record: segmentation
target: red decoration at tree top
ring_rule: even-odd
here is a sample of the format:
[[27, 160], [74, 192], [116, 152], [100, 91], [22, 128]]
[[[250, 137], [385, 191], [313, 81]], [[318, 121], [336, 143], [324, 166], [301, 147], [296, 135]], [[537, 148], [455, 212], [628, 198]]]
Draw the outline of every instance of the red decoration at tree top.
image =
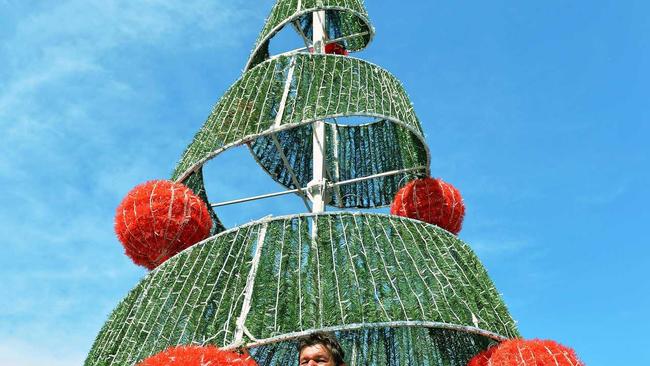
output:
[[212, 223], [206, 204], [188, 188], [182, 184], [163, 180], [146, 182], [132, 189], [118, 207], [116, 211], [115, 224], [115, 231], [127, 254], [135, 263], [151, 270], [186, 248], [206, 238], [209, 234]]
[[584, 366], [573, 350], [556, 342], [548, 340], [529, 340], [516, 339], [506, 341], [478, 355], [469, 362], [467, 366], [546, 366], [550, 365], [555, 366]]
[[348, 56], [349, 54], [346, 48], [342, 45], [338, 43], [330, 43], [325, 45], [325, 53], [328, 54], [334, 54]]
[[162, 352], [148, 358], [139, 363], [137, 366], [232, 366], [257, 366], [255, 360], [247, 354], [242, 354], [235, 352], [221, 350], [213, 346], [206, 346], [202, 347], [196, 346], [181, 346], [170, 348]]
[[[333, 54], [346, 56], [350, 55], [346, 48], [342, 45], [338, 43], [334, 42], [335, 43], [330, 43], [326, 44], [324, 50], [325, 54]], [[309, 51], [310, 53], [314, 53], [314, 48], [310, 46]]]
[[394, 199], [391, 208], [391, 214], [401, 216], [412, 218], [434, 224], [447, 230], [452, 233], [457, 234], [460, 232], [465, 212], [465, 207], [459, 191], [451, 185], [439, 179], [428, 178], [418, 179], [410, 182], [399, 190]]

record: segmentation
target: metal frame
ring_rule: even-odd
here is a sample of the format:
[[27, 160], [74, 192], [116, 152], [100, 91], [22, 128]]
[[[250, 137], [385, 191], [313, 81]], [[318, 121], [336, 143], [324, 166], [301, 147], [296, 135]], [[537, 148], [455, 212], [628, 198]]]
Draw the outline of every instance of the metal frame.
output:
[[[300, 194], [308, 191], [311, 187], [303, 187], [303, 188], [281, 191], [267, 194], [252, 196], [244, 198], [220, 202], [218, 203], [211, 203], [210, 206], [214, 208], [226, 206], [240, 203], [244, 203], [263, 199], [276, 197], [295, 193]], [[376, 174], [369, 176], [351, 179], [334, 183], [327, 183], [328, 189], [335, 188], [345, 185], [387, 176], [423, 170], [426, 167], [416, 167], [413, 168], [397, 170]]]
[[[238, 342], [222, 347], [225, 350], [231, 350], [238, 349], [243, 347], [248, 349], [283, 342], [294, 340], [316, 332], [342, 332], [369, 329], [384, 328], [392, 328], [415, 327], [452, 330], [483, 336], [499, 342], [507, 340], [508, 338], [493, 332], [474, 327], [458, 325], [446, 323], [425, 321], [394, 321], [392, 322], [368, 323], [359, 323], [333, 327], [324, 327], [317, 330], [310, 330], [290, 333], [280, 336], [263, 339], [256, 339], [252, 336], [253, 342], [248, 343]], [[209, 344], [205, 341], [203, 345]]]

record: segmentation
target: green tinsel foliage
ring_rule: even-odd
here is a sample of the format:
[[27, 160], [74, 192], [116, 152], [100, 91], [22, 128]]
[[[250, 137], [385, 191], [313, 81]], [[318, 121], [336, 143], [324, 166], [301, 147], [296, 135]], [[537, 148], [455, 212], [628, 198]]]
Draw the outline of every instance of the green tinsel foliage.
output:
[[[263, 220], [221, 233], [175, 256], [153, 271], [120, 303], [98, 336], [86, 362], [86, 366], [129, 365], [171, 346], [186, 344], [211, 344], [222, 346], [285, 339], [289, 334], [327, 328], [346, 329], [371, 329], [387, 323], [410, 322], [422, 328], [451, 329], [488, 338], [513, 337], [518, 335], [515, 324], [485, 270], [468, 246], [454, 236], [432, 225], [408, 219], [383, 215], [333, 213], [318, 215], [302, 215]], [[438, 352], [435, 347], [427, 351], [417, 346], [411, 352]], [[312, 239], [310, 228], [315, 225], [317, 235]], [[379, 352], [380, 344], [373, 344], [374, 352]], [[382, 364], [409, 364], [390, 362]]]

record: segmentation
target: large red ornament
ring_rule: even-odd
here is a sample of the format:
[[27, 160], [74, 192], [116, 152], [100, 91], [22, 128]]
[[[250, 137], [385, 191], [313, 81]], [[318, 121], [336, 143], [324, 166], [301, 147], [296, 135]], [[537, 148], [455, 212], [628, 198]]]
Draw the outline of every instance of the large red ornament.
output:
[[148, 358], [139, 363], [137, 366], [257, 366], [256, 362], [250, 355], [221, 350], [213, 346], [207, 346], [203, 347], [197, 346], [180, 346], [170, 348], [162, 352]]
[[401, 216], [412, 218], [434, 224], [447, 230], [452, 233], [457, 234], [460, 232], [465, 212], [465, 207], [459, 191], [451, 185], [439, 179], [428, 178], [418, 179], [410, 182], [399, 190], [394, 199], [391, 208], [391, 214]]
[[506, 341], [495, 347], [478, 355], [468, 363], [468, 366], [571, 366], [584, 366], [573, 350], [556, 342], [548, 340], [529, 340], [515, 339]]
[[116, 210], [115, 229], [118, 238], [122, 243], [128, 256], [137, 264], [145, 267], [151, 270], [186, 248], [206, 238], [209, 234], [212, 223], [206, 204], [188, 188], [181, 184], [163, 180], [148, 182], [140, 185], [131, 190]]

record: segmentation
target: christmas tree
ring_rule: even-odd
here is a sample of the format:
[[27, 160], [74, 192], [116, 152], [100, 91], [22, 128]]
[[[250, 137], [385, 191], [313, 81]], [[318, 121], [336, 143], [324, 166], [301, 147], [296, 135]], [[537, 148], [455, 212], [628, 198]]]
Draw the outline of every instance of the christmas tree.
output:
[[[429, 178], [430, 155], [419, 120], [401, 82], [381, 67], [347, 55], [366, 48], [375, 34], [361, 0], [277, 0], [240, 79], [225, 93], [185, 152], [169, 181], [153, 181], [135, 188], [118, 207], [115, 230], [133, 261], [152, 270], [118, 305], [99, 334], [86, 361], [86, 366], [133, 365], [171, 348], [187, 345], [203, 347], [212, 346], [234, 351], [246, 350], [258, 365], [298, 365], [295, 339], [317, 331], [335, 332], [347, 353], [347, 365], [436, 365], [465, 366], [475, 356], [501, 342], [519, 336], [515, 323], [485, 270], [469, 246], [457, 238], [465, 208], [457, 190], [447, 183]], [[286, 191], [211, 205], [203, 182], [202, 165], [228, 149], [246, 144], [261, 167]], [[294, 194], [304, 201], [308, 213], [279, 217], [269, 217], [227, 230], [211, 208], [283, 194]], [[284, 27], [293, 27], [304, 41], [304, 47], [278, 55], [270, 55], [269, 44]], [[325, 207], [367, 209], [391, 205], [392, 215], [327, 211]], [[354, 123], [362, 117], [369, 123]]]

